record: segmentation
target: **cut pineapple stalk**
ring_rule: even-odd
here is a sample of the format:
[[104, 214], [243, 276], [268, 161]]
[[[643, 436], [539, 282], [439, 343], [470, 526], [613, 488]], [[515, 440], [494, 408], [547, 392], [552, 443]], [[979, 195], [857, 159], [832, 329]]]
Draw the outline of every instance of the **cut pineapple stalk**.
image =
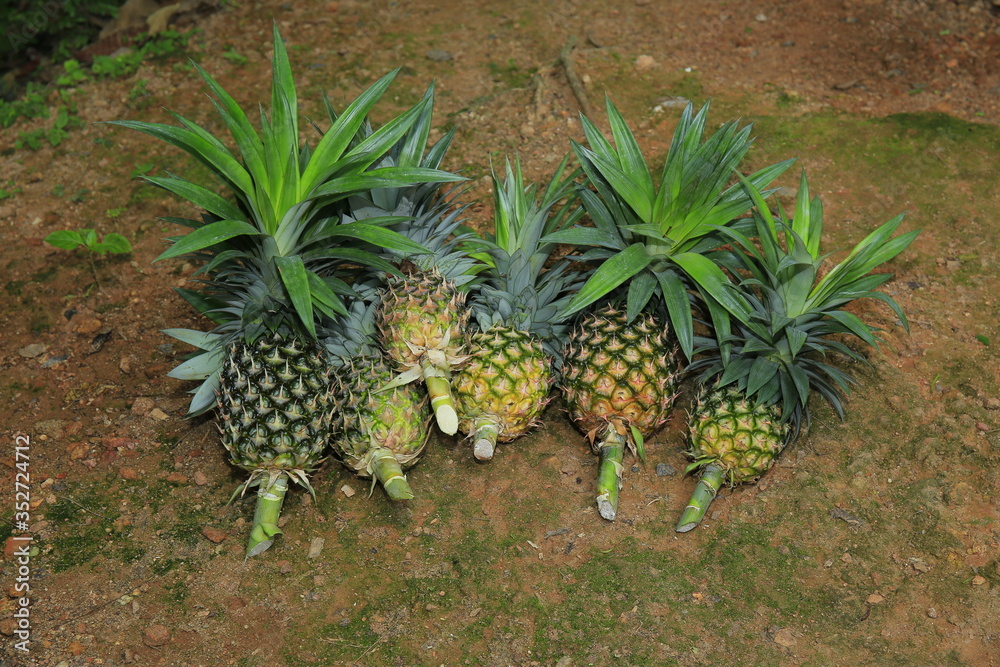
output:
[[605, 436], [597, 448], [599, 455], [599, 464], [597, 480], [597, 504], [600, 515], [605, 519], [611, 521], [615, 520], [617, 513], [619, 493], [623, 485], [622, 478], [624, 455], [628, 444], [627, 438], [619, 433], [615, 425], [611, 424], [607, 428]]

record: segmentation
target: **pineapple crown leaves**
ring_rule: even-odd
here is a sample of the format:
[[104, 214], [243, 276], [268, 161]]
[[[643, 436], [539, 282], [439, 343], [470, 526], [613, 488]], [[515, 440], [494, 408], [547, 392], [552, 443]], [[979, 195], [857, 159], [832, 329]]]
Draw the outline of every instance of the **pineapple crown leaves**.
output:
[[[426, 91], [420, 104], [421, 110], [416, 120], [407, 131], [377, 163], [377, 167], [416, 167], [435, 170], [439, 168], [451, 144], [455, 132], [454, 128], [450, 130], [428, 149], [428, 142], [432, 124], [434, 93], [433, 82]], [[386, 211], [396, 215], [411, 215], [415, 212], [430, 207], [440, 187], [439, 181], [373, 189], [350, 197], [346, 201], [349, 213], [355, 220], [384, 215]], [[369, 138], [374, 133], [370, 121], [366, 118], [356, 133], [354, 142], [359, 143]], [[335, 123], [339, 115], [325, 96], [326, 110], [331, 122]]]
[[369, 281], [354, 286], [355, 297], [349, 301], [346, 314], [330, 325], [328, 337], [324, 338], [323, 343], [334, 365], [341, 368], [349, 366], [353, 360], [362, 357], [378, 357], [383, 355], [378, 341], [377, 312], [380, 302], [377, 286]]
[[[692, 314], [687, 291], [694, 286], [704, 296], [714, 323], [725, 329], [729, 311], [744, 306], [727, 286], [730, 281], [710, 253], [723, 244], [716, 227], [733, 223], [737, 216], [751, 207], [751, 200], [739, 183], [726, 187], [752, 143], [749, 125], [740, 129], [736, 121], [727, 123], [703, 141], [709, 103], [695, 113], [691, 104], [685, 108], [671, 142], [658, 187], [634, 136], [610, 98], [606, 101], [614, 146], [585, 115], [582, 121], [589, 148], [574, 142], [573, 147], [594, 190], [581, 191], [581, 200], [595, 227], [577, 227], [550, 235], [544, 240], [593, 247], [582, 256], [601, 264], [569, 305], [570, 312], [580, 311], [617, 288], [627, 284], [627, 314], [631, 321], [656, 295], [659, 307], [665, 307], [684, 354], [690, 359], [694, 347]], [[755, 187], [764, 188], [793, 163], [790, 159], [764, 168], [748, 177]]]
[[412, 263], [420, 272], [430, 273], [435, 272], [443, 278], [452, 282], [457, 289], [468, 290], [479, 282], [477, 276], [487, 266], [463, 248], [464, 242], [475, 234], [462, 225], [464, 221], [463, 215], [469, 203], [457, 203], [453, 194], [425, 209], [416, 211], [413, 216], [393, 225], [391, 229], [421, 248], [416, 251], [402, 251], [387, 247], [383, 254], [386, 258], [399, 264], [406, 262]]
[[[315, 339], [314, 309], [327, 316], [344, 311], [339, 298], [312, 266], [306, 266], [302, 255], [318, 244], [330, 245], [338, 236], [331, 228], [342, 221], [320, 216], [323, 207], [363, 190], [419, 182], [451, 182], [461, 179], [452, 174], [422, 167], [372, 167], [406, 132], [424, 111], [425, 100], [351, 147], [351, 141], [369, 112], [397, 74], [392, 71], [363, 92], [343, 113], [312, 150], [299, 144], [298, 101], [287, 53], [275, 25], [270, 117], [261, 107], [259, 135], [239, 105], [206, 71], [194, 65], [214, 95], [212, 102], [236, 144], [240, 159], [204, 127], [173, 113], [180, 126], [134, 121], [114, 121], [110, 124], [138, 130], [183, 149], [204, 164], [236, 198], [234, 203], [205, 187], [177, 176], [145, 177], [147, 181], [191, 201], [213, 215], [209, 221], [192, 221], [193, 232], [170, 239], [171, 245], [158, 260], [201, 252], [217, 255], [233, 248], [267, 262], [267, 271], [281, 282], [287, 307], [299, 316], [299, 327]], [[359, 223], [349, 238], [370, 237], [364, 240], [382, 246], [387, 238], [401, 250], [413, 246], [381, 226]]]
[[738, 251], [731, 256], [743, 278], [734, 288], [750, 306], [749, 312], [732, 312], [735, 320], [733, 332], [711, 339], [700, 339], [699, 351], [709, 355], [696, 364], [705, 368], [702, 381], [717, 375], [721, 387], [735, 382], [738, 388], [760, 403], [781, 403], [783, 419], [794, 421], [796, 433], [803, 415], [808, 421], [807, 400], [813, 389], [823, 396], [843, 419], [843, 400], [854, 381], [849, 375], [822, 360], [835, 352], [857, 361], [866, 361], [858, 352], [830, 336], [846, 335], [855, 337], [876, 348], [880, 340], [875, 329], [842, 307], [857, 299], [876, 299], [888, 305], [905, 327], [908, 323], [901, 308], [890, 296], [875, 289], [894, 277], [887, 273], [873, 274], [872, 270], [896, 257], [917, 237], [917, 230], [892, 237], [904, 217], [899, 215], [875, 229], [852, 249], [848, 256], [820, 278], [820, 267], [830, 255], [821, 255], [822, 205], [818, 197], [810, 198], [807, 180], [803, 171], [794, 216], [789, 222], [779, 206], [777, 219], [772, 215], [761, 192], [745, 178], [742, 183], [754, 201], [753, 222], [758, 245], [737, 229], [720, 227], [720, 231]]
[[[494, 190], [494, 224], [492, 233], [468, 238], [465, 244], [471, 254], [487, 266], [481, 273], [483, 283], [470, 305], [479, 328], [485, 331], [497, 325], [511, 326], [538, 334], [545, 342], [566, 333], [567, 303], [584, 282], [579, 275], [568, 271], [568, 263], [565, 259], [545, 269], [556, 244], [542, 242], [542, 237], [568, 227], [581, 218], [582, 210], [574, 204], [577, 195], [573, 188], [579, 170], [564, 176], [570, 156], [566, 156], [558, 166], [544, 191], [539, 195], [537, 184], [525, 184], [519, 157], [512, 166], [508, 158], [505, 162], [505, 177], [502, 181], [491, 168]], [[553, 214], [553, 209], [564, 198], [564, 204]]]

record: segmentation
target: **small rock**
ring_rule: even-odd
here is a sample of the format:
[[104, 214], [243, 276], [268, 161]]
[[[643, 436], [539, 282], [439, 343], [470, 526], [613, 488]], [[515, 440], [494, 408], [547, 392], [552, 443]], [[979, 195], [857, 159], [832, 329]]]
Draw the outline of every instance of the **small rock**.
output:
[[989, 398], [984, 401], [984, 407], [989, 410], [1000, 410], [1000, 399], [996, 398]]
[[668, 464], [664, 463], [657, 463], [655, 471], [658, 477], [667, 477], [676, 475], [677, 471], [674, 467]]
[[341, 492], [347, 497], [349, 498], [354, 496], [356, 492], [350, 485], [344, 484], [341, 488]]
[[980, 575], [976, 575], [972, 580], [972, 585], [977, 586], [981, 586], [987, 583], [986, 578]]
[[877, 593], [874, 593], [865, 598], [868, 603], [873, 605], [881, 603], [885, 600], [884, 596]]
[[38, 343], [33, 343], [19, 349], [18, 354], [25, 358], [34, 358], [39, 356], [45, 352], [47, 348], [44, 344]]
[[7, 538], [4, 544], [3, 550], [4, 560], [11, 560], [18, 549], [25, 544], [25, 540], [19, 540], [14, 536], [12, 536]]
[[279, 566], [279, 571], [283, 574], [289, 574], [294, 570], [290, 562], [286, 560], [282, 560], [275, 563]]
[[86, 649], [82, 643], [74, 641], [69, 644], [67, 650], [71, 655], [78, 656], [83, 654]]
[[929, 618], [934, 619], [935, 619], [939, 617], [938, 611], [934, 608], [932, 607], [928, 609], [926, 613]]
[[123, 374], [130, 375], [132, 372], [132, 367], [133, 361], [131, 356], [125, 356], [120, 359], [119, 364], [119, 369]]
[[130, 480], [136, 480], [140, 478], [139, 472], [133, 468], [127, 467], [123, 467], [119, 469], [119, 473], [123, 479]]
[[324, 547], [325, 543], [325, 539], [321, 537], [316, 537], [311, 541], [308, 553], [307, 554], [307, 558], [312, 559], [318, 558]]
[[171, 638], [170, 630], [166, 626], [160, 625], [152, 625], [143, 630], [143, 640], [146, 645], [152, 647], [158, 647], [167, 644]]
[[555, 667], [572, 667], [573, 662], [572, 657], [568, 656], [562, 656], [556, 663]]
[[635, 66], [638, 71], [645, 71], [651, 69], [657, 65], [656, 61], [652, 56], [646, 55], [639, 55], [635, 61]]
[[991, 430], [989, 425], [984, 422], [980, 422], [982, 421], [976, 423], [976, 427], [979, 431], [986, 432], [990, 431]]
[[430, 60], [440, 62], [444, 62], [453, 60], [453, 55], [447, 51], [438, 49], [434, 49], [426, 52], [426, 57]]
[[140, 397], [134, 401], [130, 409], [133, 414], [144, 416], [149, 414], [155, 407], [155, 403], [152, 398], [144, 397]]
[[229, 535], [225, 531], [209, 526], [207, 526], [202, 529], [203, 536], [213, 543], [218, 544], [228, 539]]
[[792, 630], [788, 628], [783, 628], [774, 633], [773, 641], [781, 646], [788, 648], [793, 646], [798, 642]]
[[71, 444], [66, 448], [71, 460], [79, 460], [84, 458], [87, 456], [89, 449], [88, 443], [80, 442], [76, 442]]
[[166, 482], [173, 484], [186, 484], [189, 479], [187, 475], [177, 472], [169, 474], [166, 478]]
[[524, 123], [519, 129], [520, 135], [524, 138], [529, 138], [535, 136], [535, 129], [533, 125], [529, 123]]
[[197, 486], [204, 486], [208, 483], [208, 479], [204, 473], [200, 471], [196, 471], [193, 475], [193, 480]]
[[164, 411], [159, 408], [153, 408], [148, 414], [149, 417], [156, 420], [161, 421], [167, 420], [169, 417]]
[[661, 112], [666, 109], [684, 109], [690, 102], [690, 100], [686, 98], [677, 96], [672, 96], [661, 99], [654, 105], [653, 110], [655, 112]]
[[16, 629], [16, 621], [12, 618], [5, 618], [0, 621], [0, 635], [8, 636], [12, 636]]
[[98, 333], [104, 327], [103, 323], [100, 319], [93, 317], [79, 317], [72, 320], [72, 331], [82, 335], [93, 335]]

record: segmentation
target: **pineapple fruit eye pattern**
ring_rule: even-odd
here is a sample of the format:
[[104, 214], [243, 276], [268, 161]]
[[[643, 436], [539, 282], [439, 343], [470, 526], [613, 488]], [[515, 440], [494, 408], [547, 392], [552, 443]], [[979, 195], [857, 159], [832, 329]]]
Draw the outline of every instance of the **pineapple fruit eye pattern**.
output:
[[311, 478], [330, 457], [398, 502], [416, 497], [405, 472], [422, 460], [435, 426], [446, 436], [465, 435], [476, 461], [493, 461], [499, 443], [513, 443], [537, 425], [558, 386], [571, 418], [599, 458], [595, 501], [602, 518], [616, 520], [626, 454], [645, 460], [646, 443], [668, 420], [683, 382], [697, 395], [689, 416], [689, 471], [700, 476], [676, 529], [685, 533], [698, 525], [722, 485], [750, 482], [765, 474], [785, 446], [809, 427], [809, 396], [819, 395], [841, 415], [852, 379], [830, 359], [863, 359], [842, 337], [877, 346], [876, 330], [843, 307], [857, 299], [878, 299], [906, 321], [896, 301], [876, 289], [892, 275], [872, 272], [904, 251], [918, 232], [894, 235], [902, 215], [870, 232], [839, 265], [822, 272], [822, 206], [801, 175], [798, 201], [790, 215], [769, 201], [773, 183], [794, 161], [785, 160], [743, 177], [740, 166], [752, 143], [751, 128], [732, 121], [707, 134], [708, 107], [686, 106], [656, 184], [632, 130], [609, 98], [610, 139], [583, 116], [587, 146], [575, 142], [546, 184], [527, 182], [518, 156], [492, 172], [493, 226], [481, 233], [466, 226], [461, 176], [439, 169], [454, 136], [451, 131], [430, 146], [434, 85], [416, 105], [374, 130], [368, 116], [396, 74], [385, 75], [339, 113], [326, 101], [329, 124], [313, 148], [300, 141], [297, 94], [284, 44], [275, 27], [271, 104], [257, 131], [230, 95], [199, 67], [238, 155], [202, 127], [178, 115], [179, 126], [121, 120], [113, 124], [151, 134], [195, 156], [219, 179], [228, 196], [177, 176], [144, 178], [205, 210], [200, 220], [171, 218], [192, 231], [174, 238], [160, 258], [189, 257], [200, 263], [201, 289], [177, 292], [215, 326], [207, 331], [172, 329], [166, 333], [198, 349], [170, 375], [199, 382], [190, 405], [192, 416], [215, 409], [230, 462], [250, 475], [233, 496], [255, 487], [257, 504], [247, 547], [248, 558], [272, 546], [290, 481], [314, 492]]

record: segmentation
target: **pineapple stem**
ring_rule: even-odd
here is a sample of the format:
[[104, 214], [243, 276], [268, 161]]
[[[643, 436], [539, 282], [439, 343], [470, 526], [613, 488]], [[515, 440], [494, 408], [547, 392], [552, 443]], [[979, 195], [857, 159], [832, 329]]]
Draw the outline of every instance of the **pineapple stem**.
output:
[[448, 435], [454, 435], [458, 429], [458, 418], [454, 400], [451, 390], [448, 369], [433, 365], [423, 366], [423, 375], [437, 423], [442, 432]]
[[253, 557], [267, 550], [273, 543], [275, 536], [282, 533], [278, 525], [281, 508], [288, 488], [288, 475], [282, 472], [275, 476], [265, 479], [261, 479], [258, 485], [257, 500], [253, 523], [248, 544], [246, 558]]
[[380, 448], [373, 451], [370, 456], [369, 468], [382, 485], [391, 500], [413, 500], [414, 495], [405, 477], [400, 464], [392, 451], [386, 448]]
[[487, 418], [480, 418], [475, 420], [474, 447], [474, 455], [477, 460], [484, 461], [492, 460], [500, 430], [500, 426], [495, 419]]
[[623, 458], [627, 444], [624, 436], [620, 435], [614, 426], [609, 426], [606, 434], [598, 448], [600, 460], [597, 481], [597, 502], [600, 515], [607, 520], [612, 521], [616, 518], [619, 493], [622, 486]]
[[703, 468], [698, 482], [687, 506], [681, 516], [676, 528], [676, 532], [688, 532], [697, 526], [703, 519], [710, 505], [716, 496], [725, 479], [725, 473], [719, 465], [709, 464]]

